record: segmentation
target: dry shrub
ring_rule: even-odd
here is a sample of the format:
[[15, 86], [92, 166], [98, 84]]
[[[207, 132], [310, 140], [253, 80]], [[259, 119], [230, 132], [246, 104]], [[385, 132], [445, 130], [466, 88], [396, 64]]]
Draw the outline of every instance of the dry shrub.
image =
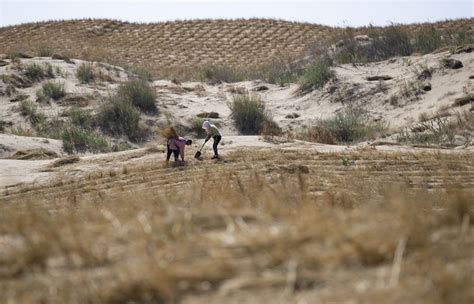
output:
[[297, 134], [297, 137], [304, 140], [330, 144], [343, 143], [349, 143], [372, 139], [376, 134], [386, 132], [387, 126], [383, 121], [375, 122], [370, 122], [366, 111], [360, 108], [350, 106], [339, 112], [332, 118], [323, 119], [317, 120], [313, 126], [306, 127]]
[[335, 138], [334, 134], [327, 129], [321, 126], [311, 126], [313, 127], [306, 128], [303, 130], [298, 134], [298, 138], [300, 138], [307, 141], [315, 142], [329, 144], [336, 144], [337, 142], [336, 138]]

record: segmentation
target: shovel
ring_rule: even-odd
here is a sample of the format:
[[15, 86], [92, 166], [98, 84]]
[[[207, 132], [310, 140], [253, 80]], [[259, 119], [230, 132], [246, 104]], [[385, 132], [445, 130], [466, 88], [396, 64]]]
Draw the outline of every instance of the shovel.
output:
[[201, 151], [206, 143], [206, 140], [201, 147], [200, 150], [195, 153], [194, 158], [199, 159], [202, 153], [201, 152]]

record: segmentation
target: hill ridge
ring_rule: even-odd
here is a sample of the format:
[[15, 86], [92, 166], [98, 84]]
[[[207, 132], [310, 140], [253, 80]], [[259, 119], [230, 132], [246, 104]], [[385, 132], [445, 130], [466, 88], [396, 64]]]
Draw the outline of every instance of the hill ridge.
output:
[[[32, 23], [0, 28], [0, 53], [19, 51], [31, 54], [37, 54], [39, 49], [46, 47], [53, 52], [74, 58], [121, 63], [148, 68], [157, 76], [167, 76], [181, 69], [194, 69], [200, 66], [212, 65], [256, 67], [271, 63], [276, 56], [289, 56], [294, 58], [302, 55], [314, 43], [328, 39], [332, 39], [341, 34], [344, 29], [322, 25], [273, 19], [200, 19], [184, 21], [173, 21], [153, 23], [134, 23], [108, 19], [80, 19]], [[403, 25], [413, 30], [426, 25], [442, 30], [450, 30], [461, 29], [467, 33], [472, 32], [474, 18], [443, 21], [430, 24], [419, 24]], [[361, 31], [368, 28], [361, 27], [354, 30]]]

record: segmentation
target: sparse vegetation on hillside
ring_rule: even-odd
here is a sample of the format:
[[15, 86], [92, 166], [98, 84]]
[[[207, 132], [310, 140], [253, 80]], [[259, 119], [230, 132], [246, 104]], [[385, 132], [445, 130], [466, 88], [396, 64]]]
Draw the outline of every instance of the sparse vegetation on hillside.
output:
[[[334, 41], [335, 37], [342, 37], [345, 29], [312, 24], [295, 23], [278, 20], [197, 20], [150, 24], [141, 24], [125, 23], [113, 20], [83, 20], [24, 24], [0, 29], [0, 34], [7, 38], [0, 48], [0, 53], [9, 53], [15, 51], [20, 44], [25, 52], [36, 53], [38, 49], [45, 45], [59, 54], [66, 54], [72, 58], [91, 60], [106, 58], [112, 62], [121, 62], [130, 66], [140, 66], [151, 69], [152, 75], [167, 79], [188, 77], [201, 67], [214, 66], [226, 66], [244, 70], [254, 70], [270, 64], [281, 54], [290, 58], [299, 59], [315, 43]], [[410, 47], [415, 51], [426, 51], [438, 45], [436, 36], [442, 37], [442, 46], [473, 42], [471, 32], [472, 18], [426, 24], [394, 25], [385, 28], [377, 27], [365, 27], [352, 29], [354, 33], [368, 35], [376, 40], [376, 44], [389, 53], [381, 54], [369, 53], [369, 57], [380, 58], [392, 53], [403, 54], [408, 49], [404, 33], [408, 34], [408, 40], [419, 41]], [[108, 42], [99, 48], [96, 44], [98, 36]], [[85, 48], [77, 48], [76, 41], [81, 41]], [[38, 42], [38, 34], [45, 38]], [[285, 43], [281, 45], [281, 37], [285, 37]], [[238, 43], [229, 37], [238, 37]], [[384, 46], [393, 46], [393, 52]], [[275, 55], [269, 50], [279, 50]], [[168, 39], [173, 35], [173, 43]], [[378, 47], [372, 50], [382, 50]], [[366, 56], [359, 56], [361, 60]]]
[[[379, 61], [385, 60], [397, 56], [407, 56], [416, 53], [426, 54], [434, 51], [442, 47], [453, 46], [472, 43], [474, 42], [474, 38], [466, 38], [464, 31], [441, 30], [432, 24], [428, 24], [421, 26], [416, 30], [412, 30], [408, 27], [401, 25], [393, 24], [384, 28], [369, 27], [363, 30], [351, 28], [347, 28], [343, 34], [335, 39], [337, 40], [334, 56], [335, 60], [339, 63], [361, 63]], [[357, 33], [366, 35], [366, 37], [357, 35]]]

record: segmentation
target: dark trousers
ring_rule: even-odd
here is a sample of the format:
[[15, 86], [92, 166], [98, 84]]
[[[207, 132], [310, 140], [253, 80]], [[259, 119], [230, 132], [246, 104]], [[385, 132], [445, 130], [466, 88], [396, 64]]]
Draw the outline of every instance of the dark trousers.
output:
[[217, 156], [218, 156], [218, 151], [217, 147], [222, 138], [221, 135], [216, 135], [213, 137], [214, 141], [213, 145], [214, 155]]
[[167, 145], [167, 156], [166, 160], [169, 161], [171, 154], [174, 154], [174, 158], [176, 162], [178, 159], [179, 154], [179, 150], [171, 150], [169, 145]]

